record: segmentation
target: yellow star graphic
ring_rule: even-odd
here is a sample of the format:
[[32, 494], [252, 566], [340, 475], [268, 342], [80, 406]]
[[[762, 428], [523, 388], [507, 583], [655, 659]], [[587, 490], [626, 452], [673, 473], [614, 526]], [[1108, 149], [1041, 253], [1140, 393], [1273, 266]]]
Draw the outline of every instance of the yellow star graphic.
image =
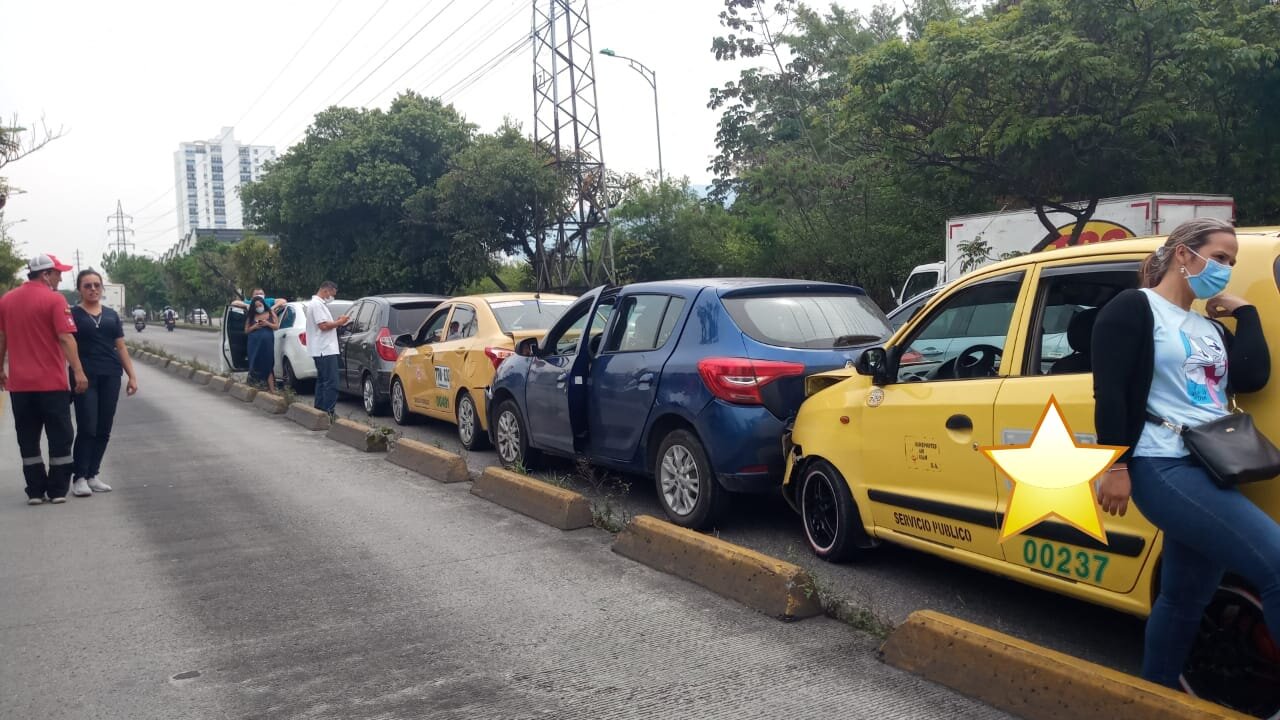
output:
[[985, 447], [979, 450], [1014, 482], [1014, 487], [1001, 529], [1000, 542], [1054, 515], [1104, 544], [1108, 542], [1102, 527], [1102, 514], [1092, 491], [1092, 481], [1101, 475], [1127, 448], [1120, 446], [1084, 445], [1077, 443], [1061, 412], [1055, 396], [1051, 396], [1028, 445]]

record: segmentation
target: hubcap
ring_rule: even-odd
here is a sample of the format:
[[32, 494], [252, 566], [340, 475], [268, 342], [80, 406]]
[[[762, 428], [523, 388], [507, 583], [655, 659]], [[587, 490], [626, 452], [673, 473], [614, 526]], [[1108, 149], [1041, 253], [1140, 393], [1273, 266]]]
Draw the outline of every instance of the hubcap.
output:
[[464, 444], [470, 444], [474, 438], [476, 417], [475, 408], [472, 400], [465, 395], [458, 405], [458, 425], [460, 438]]
[[681, 516], [687, 515], [693, 511], [700, 493], [700, 480], [697, 465], [692, 453], [685, 446], [673, 445], [665, 454], [660, 465], [660, 478], [661, 490], [665, 504], [674, 513]]
[[835, 494], [829, 480], [824, 474], [816, 472], [809, 477], [804, 486], [802, 500], [802, 515], [807, 534], [814, 547], [825, 551], [833, 545], [837, 534], [839, 522]]
[[363, 400], [366, 413], [372, 413], [374, 408], [374, 390], [372, 382], [369, 378], [365, 378], [363, 386]]
[[1247, 714], [1263, 718], [1280, 718], [1280, 651], [1269, 637], [1259, 600], [1242, 590], [1224, 587], [1219, 589], [1202, 616], [1198, 637], [1182, 677], [1193, 695], [1226, 705]]
[[393, 386], [392, 399], [392, 408], [395, 419], [399, 422], [404, 421], [405, 402], [402, 385], [398, 382]]
[[520, 450], [520, 429], [518, 420], [512, 411], [504, 411], [498, 416], [496, 431], [497, 448], [500, 458], [507, 464], [515, 463], [519, 458]]

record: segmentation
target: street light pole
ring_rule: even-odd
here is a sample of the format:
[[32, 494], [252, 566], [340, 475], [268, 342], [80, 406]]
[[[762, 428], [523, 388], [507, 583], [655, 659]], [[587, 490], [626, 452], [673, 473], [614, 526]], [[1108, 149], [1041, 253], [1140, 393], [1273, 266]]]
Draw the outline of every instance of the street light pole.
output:
[[664, 176], [662, 156], [662, 148], [660, 128], [660, 120], [656, 79], [656, 72], [633, 58], [619, 55], [610, 49], [604, 48], [599, 52], [603, 55], [628, 61], [630, 67], [638, 72], [650, 84], [653, 91], [656, 136], [657, 144], [659, 182], [660, 188], [664, 183]]

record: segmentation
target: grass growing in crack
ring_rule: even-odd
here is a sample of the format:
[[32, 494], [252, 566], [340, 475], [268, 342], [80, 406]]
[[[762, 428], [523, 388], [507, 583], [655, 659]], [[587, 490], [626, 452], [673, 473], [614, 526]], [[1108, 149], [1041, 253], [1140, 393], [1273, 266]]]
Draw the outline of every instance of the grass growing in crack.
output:
[[825, 615], [872, 635], [880, 640], [886, 639], [894, 627], [893, 623], [881, 617], [871, 610], [839, 595], [830, 583], [820, 578], [815, 572], [800, 561], [800, 555], [794, 544], [787, 546], [785, 554], [789, 561], [805, 569], [807, 581], [800, 588], [807, 598], [816, 598]]
[[591, 502], [594, 525], [613, 533], [621, 532], [633, 519], [633, 514], [620, 504], [619, 499], [629, 494], [631, 485], [621, 476], [597, 468], [584, 458], [578, 458], [575, 464], [574, 478], [580, 483], [588, 485], [592, 490], [595, 497]]

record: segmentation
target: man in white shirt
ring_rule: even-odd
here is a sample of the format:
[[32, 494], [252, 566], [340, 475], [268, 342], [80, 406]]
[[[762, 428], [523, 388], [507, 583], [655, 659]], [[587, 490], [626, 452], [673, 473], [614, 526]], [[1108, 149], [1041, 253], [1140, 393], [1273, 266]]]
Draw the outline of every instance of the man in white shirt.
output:
[[347, 314], [333, 319], [327, 305], [337, 294], [337, 285], [331, 281], [324, 281], [311, 300], [305, 303], [307, 346], [314, 361], [317, 373], [314, 406], [332, 415], [335, 411], [337, 399], [337, 384], [339, 369], [339, 347], [337, 329], [351, 322]]

